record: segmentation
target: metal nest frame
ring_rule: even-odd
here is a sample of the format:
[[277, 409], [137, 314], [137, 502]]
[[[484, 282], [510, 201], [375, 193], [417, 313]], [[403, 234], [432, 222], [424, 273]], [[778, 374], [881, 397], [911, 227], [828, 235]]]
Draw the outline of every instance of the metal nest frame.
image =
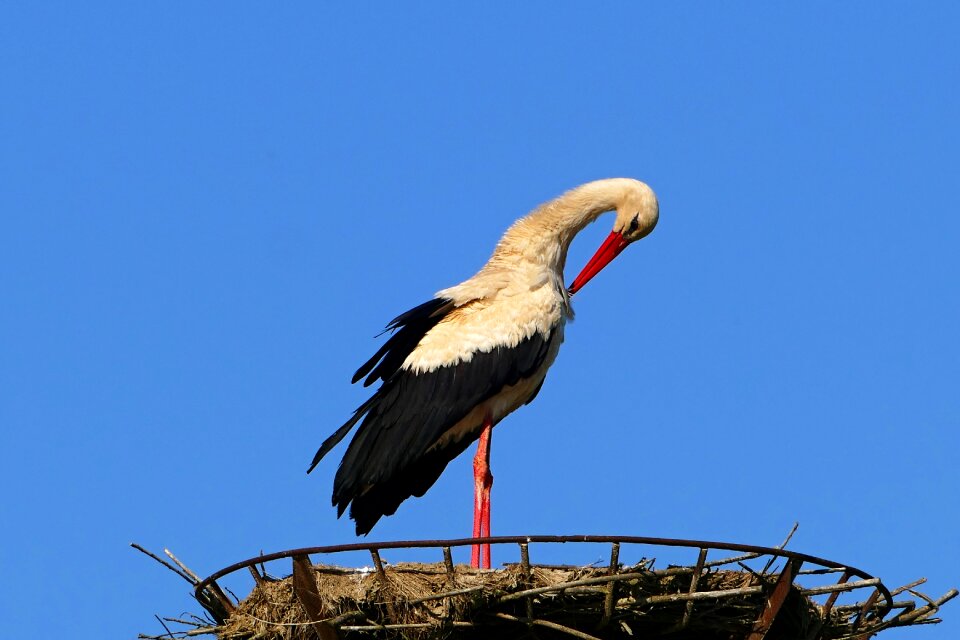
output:
[[[849, 565], [785, 549], [793, 531], [778, 548], [724, 542], [633, 536], [572, 535], [566, 536], [508, 536], [439, 540], [375, 542], [300, 548], [260, 555], [231, 565], [201, 579], [167, 551], [183, 572], [138, 545], [132, 545], [192, 582], [196, 599], [221, 625], [237, 608], [217, 581], [238, 571], [248, 569], [258, 584], [267, 579], [265, 563], [291, 558], [293, 591], [306, 613], [315, 634], [321, 640], [334, 640], [344, 633], [361, 632], [388, 635], [429, 626], [424, 624], [391, 624], [391, 620], [379, 621], [364, 619], [360, 612], [332, 617], [324, 616], [312, 571], [310, 556], [365, 551], [371, 555], [377, 578], [386, 584], [386, 576], [380, 552], [384, 550], [434, 548], [441, 554], [450, 584], [456, 572], [450, 549], [478, 544], [519, 545], [522, 571], [529, 577], [532, 567], [552, 567], [530, 563], [530, 545], [557, 543], [602, 543], [610, 545], [610, 561], [603, 575], [537, 588], [527, 588], [499, 595], [495, 603], [520, 600], [526, 602], [526, 617], [495, 613], [500, 622], [509, 620], [585, 640], [600, 640], [590, 633], [535, 617], [534, 600], [540, 594], [553, 594], [579, 588], [605, 589], [602, 617], [608, 622], [616, 609], [618, 587], [646, 575], [691, 575], [688, 591], [643, 597], [640, 606], [674, 603], [687, 603], [674, 629], [681, 630], [688, 624], [695, 602], [762, 594], [765, 604], [745, 639], [762, 640], [774, 623], [791, 590], [806, 596], [828, 595], [824, 604], [815, 604], [819, 616], [805, 640], [821, 639], [830, 627], [845, 627], [844, 638], [866, 639], [887, 628], [940, 622], [934, 616], [945, 602], [959, 594], [954, 588], [936, 601], [913, 589], [926, 580], [921, 579], [891, 591], [880, 579]], [[640, 567], [621, 567], [619, 560], [621, 544], [697, 549], [697, 564], [656, 570]], [[726, 567], [751, 573], [760, 584], [733, 589], [708, 591], [698, 589], [698, 581], [705, 571]], [[803, 587], [793, 581], [799, 576], [825, 576], [832, 580], [835, 573], [840, 578], [821, 586]], [[181, 637], [217, 633], [218, 626], [186, 622], [195, 628], [175, 633]], [[839, 593], [859, 590], [868, 595], [855, 604], [835, 606]], [[757, 573], [743, 562], [768, 557], [762, 572]], [[736, 552], [741, 555], [708, 561], [710, 551]], [[455, 589], [429, 597], [447, 600], [465, 591]], [[452, 621], [447, 628], [481, 626], [469, 621]], [[779, 574], [767, 574], [776, 560], [785, 561]], [[161, 637], [141, 634], [141, 638], [178, 637], [164, 625], [168, 633]], [[894, 600], [895, 595], [910, 594], [914, 599]], [[180, 624], [184, 620], [166, 619]]]

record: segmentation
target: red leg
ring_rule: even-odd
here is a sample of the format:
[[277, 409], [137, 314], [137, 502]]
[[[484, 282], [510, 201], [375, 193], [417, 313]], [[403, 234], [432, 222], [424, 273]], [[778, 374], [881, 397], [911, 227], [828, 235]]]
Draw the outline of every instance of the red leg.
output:
[[[490, 456], [492, 436], [492, 425], [488, 425], [485, 429], [486, 439], [486, 452], [484, 482], [482, 493], [481, 530], [481, 536], [486, 537], [491, 537], [491, 499], [490, 499], [493, 482], [493, 476], [490, 470]], [[481, 567], [487, 569], [491, 569], [491, 548], [489, 543], [481, 546]]]
[[[474, 474], [475, 488], [473, 537], [490, 537], [490, 492], [493, 482], [493, 477], [490, 471], [490, 445], [492, 433], [492, 418], [488, 415], [484, 421], [483, 429], [478, 444], [477, 452], [474, 459]], [[491, 565], [490, 547], [487, 543], [482, 545], [472, 545], [471, 567], [489, 569]]]

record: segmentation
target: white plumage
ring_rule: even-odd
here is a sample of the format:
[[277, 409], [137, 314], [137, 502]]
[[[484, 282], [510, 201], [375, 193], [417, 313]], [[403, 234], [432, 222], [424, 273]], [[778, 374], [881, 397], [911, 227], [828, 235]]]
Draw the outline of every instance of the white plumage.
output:
[[[642, 182], [622, 177], [587, 183], [536, 209], [510, 226], [481, 270], [468, 280], [438, 292], [435, 298], [399, 316], [387, 326], [395, 332], [372, 358], [357, 371], [353, 381], [366, 377], [365, 385], [381, 379], [382, 385], [348, 422], [322, 444], [310, 469], [359, 422], [360, 426], [341, 463], [334, 484], [333, 502], [340, 514], [349, 506], [359, 534], [368, 532], [382, 515], [391, 515], [406, 497], [423, 495], [449, 462], [479, 436], [481, 443], [475, 463], [477, 488], [475, 535], [489, 534], [489, 439], [491, 428], [507, 415], [535, 397], [562, 344], [565, 321], [573, 315], [569, 298], [629, 244], [647, 235], [657, 223], [660, 209], [654, 192]], [[565, 287], [563, 271], [570, 242], [579, 231], [606, 211], [616, 211], [612, 233], [569, 288]]]

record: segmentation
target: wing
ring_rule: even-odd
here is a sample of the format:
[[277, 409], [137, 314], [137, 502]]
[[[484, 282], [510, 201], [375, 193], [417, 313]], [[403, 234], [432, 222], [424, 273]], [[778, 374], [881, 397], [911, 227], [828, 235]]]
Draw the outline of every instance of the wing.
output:
[[[459, 425], [477, 406], [511, 386], [538, 373], [547, 359], [550, 348], [550, 337], [535, 333], [514, 347], [474, 353], [471, 359], [423, 373], [400, 370], [379, 389], [366, 408], [363, 421], [340, 464], [334, 483], [333, 502], [340, 516], [350, 506], [350, 515], [356, 521], [357, 535], [367, 533], [382, 516], [393, 514], [406, 497], [423, 495], [437, 479], [448, 463], [462, 452], [479, 434], [484, 416], [474, 416], [476, 425]], [[443, 438], [454, 425], [460, 426], [459, 438]]]
[[378, 378], [385, 381], [396, 372], [399, 367], [428, 331], [443, 319], [454, 307], [453, 301], [445, 298], [435, 298], [402, 314], [390, 322], [384, 330], [394, 332], [377, 353], [356, 371], [351, 381], [355, 383], [365, 376], [364, 387], [369, 386]]
[[[511, 386], [543, 374], [554, 340], [560, 339], [556, 332], [545, 334], [535, 331], [516, 345], [466, 354], [454, 363], [425, 372], [416, 372], [399, 367], [425, 334], [439, 322], [435, 313], [444, 306], [422, 305], [398, 318], [401, 322], [391, 341], [409, 327], [407, 336], [396, 341], [392, 349], [382, 349], [358, 371], [357, 379], [368, 373], [385, 381], [371, 398], [357, 409], [352, 418], [322, 445], [311, 468], [362, 419], [360, 426], [340, 464], [334, 484], [333, 501], [340, 515], [349, 507], [359, 535], [367, 533], [382, 516], [392, 514], [406, 497], [423, 495], [436, 480], [449, 462], [463, 451], [476, 437], [482, 422], [482, 416], [476, 419], [478, 425], [458, 425], [458, 437], [444, 437], [450, 429], [465, 419], [479, 405]], [[530, 400], [539, 388], [538, 380], [524, 401]]]
[[[368, 386], [378, 378], [385, 381], [396, 372], [399, 367], [428, 331], [434, 327], [448, 313], [455, 307], [453, 301], [445, 298], [434, 298], [394, 318], [387, 326], [385, 331], [394, 331], [392, 335], [370, 360], [363, 364], [355, 373], [351, 381], [355, 383], [365, 376], [364, 386]], [[311, 472], [326, 454], [339, 443], [371, 407], [377, 396], [373, 397], [357, 409], [351, 419], [325, 440], [315, 455], [306, 473]]]

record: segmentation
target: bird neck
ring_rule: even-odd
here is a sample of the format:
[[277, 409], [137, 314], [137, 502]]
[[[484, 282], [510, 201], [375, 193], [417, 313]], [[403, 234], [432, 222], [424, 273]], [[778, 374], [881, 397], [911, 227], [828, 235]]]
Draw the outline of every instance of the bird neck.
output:
[[616, 209], [631, 189], [635, 188], [636, 181], [623, 178], [614, 178], [589, 182], [563, 194], [559, 197], [540, 206], [514, 224], [503, 237], [494, 255], [501, 252], [514, 254], [519, 253], [531, 261], [544, 263], [558, 273], [562, 273], [569, 246], [576, 234], [604, 213]]
[[513, 224], [500, 240], [490, 259], [476, 275], [458, 285], [437, 292], [436, 296], [453, 300], [457, 305], [494, 295], [500, 290], [514, 286], [527, 291], [534, 285], [554, 282], [560, 292], [565, 291], [563, 272], [569, 246], [576, 234], [606, 211], [616, 210], [641, 183], [632, 179], [614, 178], [586, 183], [537, 208]]

